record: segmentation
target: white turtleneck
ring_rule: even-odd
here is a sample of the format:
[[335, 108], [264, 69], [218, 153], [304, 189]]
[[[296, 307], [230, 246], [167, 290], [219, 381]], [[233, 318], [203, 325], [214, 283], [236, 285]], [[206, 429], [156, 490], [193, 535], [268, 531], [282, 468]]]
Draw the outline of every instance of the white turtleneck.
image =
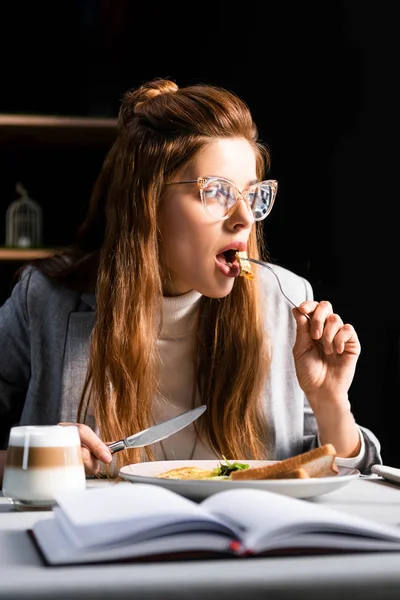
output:
[[[173, 417], [192, 408], [192, 394], [194, 383], [194, 367], [192, 357], [193, 325], [201, 296], [199, 292], [193, 290], [183, 295], [163, 298], [163, 320], [161, 333], [157, 343], [159, 355], [159, 393], [155, 399], [153, 411], [154, 421], [157, 423]], [[202, 459], [215, 459], [216, 457], [212, 450], [199, 439], [197, 443], [193, 425], [190, 425], [154, 446], [157, 460]], [[201, 405], [200, 398], [196, 396], [195, 406]]]

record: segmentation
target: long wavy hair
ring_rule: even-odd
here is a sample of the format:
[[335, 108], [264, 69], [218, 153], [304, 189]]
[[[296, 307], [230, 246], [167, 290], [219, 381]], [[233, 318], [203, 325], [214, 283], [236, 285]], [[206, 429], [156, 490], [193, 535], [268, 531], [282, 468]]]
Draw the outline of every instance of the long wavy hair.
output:
[[[158, 386], [158, 363], [157, 340], [159, 336], [163, 294], [157, 216], [165, 186], [209, 142], [216, 138], [245, 138], [252, 146], [256, 155], [257, 175], [261, 180], [269, 170], [270, 158], [267, 146], [259, 141], [257, 129], [247, 105], [232, 92], [215, 86], [201, 84], [180, 88], [171, 80], [157, 79], [125, 94], [120, 107], [116, 139], [107, 156], [94, 186], [88, 211], [74, 246], [54, 256], [35, 262], [42, 272], [70, 287], [83, 291], [92, 290], [96, 295], [96, 316], [91, 338], [91, 349], [86, 380], [77, 417], [78, 421], [84, 421], [88, 410], [93, 413], [101, 438], [106, 441], [117, 440], [152, 425], [152, 405]], [[265, 458], [267, 454], [266, 424], [261, 404], [261, 393], [269, 368], [268, 338], [261, 315], [257, 281], [240, 277], [235, 280], [231, 293], [222, 299], [202, 297], [195, 327], [193, 358], [197, 373], [196, 384], [202, 400], [208, 407], [201, 420], [202, 430], [217, 455], [235, 458]], [[250, 235], [248, 249], [250, 255], [266, 259], [261, 224], [256, 222]], [[117, 466], [145, 458], [143, 451], [131, 450], [117, 455]], [[154, 460], [151, 449], [146, 447], [147, 460]]]

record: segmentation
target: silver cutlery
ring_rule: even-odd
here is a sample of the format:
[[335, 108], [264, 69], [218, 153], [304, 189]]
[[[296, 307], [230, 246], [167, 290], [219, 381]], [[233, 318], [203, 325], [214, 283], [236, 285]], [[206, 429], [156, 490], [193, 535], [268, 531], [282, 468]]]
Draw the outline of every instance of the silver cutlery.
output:
[[[285, 293], [283, 289], [279, 278], [277, 274], [272, 267], [265, 262], [262, 261], [257, 259], [246, 257], [246, 260], [253, 263], [257, 264], [266, 268], [273, 273], [278, 283], [279, 288], [281, 292], [285, 298], [293, 307], [298, 308], [298, 307]], [[307, 315], [303, 315], [306, 316], [309, 321], [310, 319], [311, 318]]]
[[376, 464], [371, 467], [371, 472], [382, 477], [387, 480], [395, 483], [400, 484], [400, 468], [397, 468], [384, 465]]
[[158, 424], [118, 441], [108, 444], [109, 449], [114, 453], [129, 448], [143, 447], [160, 441], [176, 433], [190, 424], [203, 414], [206, 409], [206, 404], [183, 413], [173, 418]]

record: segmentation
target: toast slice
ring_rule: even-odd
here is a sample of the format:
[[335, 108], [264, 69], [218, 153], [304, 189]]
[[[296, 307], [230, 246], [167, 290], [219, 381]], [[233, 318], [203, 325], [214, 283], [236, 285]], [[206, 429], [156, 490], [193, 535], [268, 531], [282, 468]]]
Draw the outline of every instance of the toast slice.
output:
[[302, 469], [306, 471], [309, 477], [320, 477], [333, 476], [338, 474], [338, 468], [335, 463], [336, 453], [335, 447], [331, 444], [326, 444], [322, 446], [303, 453], [263, 467], [256, 467], [238, 471], [233, 471], [230, 476], [232, 480], [250, 480], [265, 479], [288, 478], [290, 473]]
[[304, 467], [300, 467], [300, 468], [282, 472], [281, 473], [277, 473], [269, 478], [270, 479], [306, 479], [310, 478], [310, 476], [306, 469]]

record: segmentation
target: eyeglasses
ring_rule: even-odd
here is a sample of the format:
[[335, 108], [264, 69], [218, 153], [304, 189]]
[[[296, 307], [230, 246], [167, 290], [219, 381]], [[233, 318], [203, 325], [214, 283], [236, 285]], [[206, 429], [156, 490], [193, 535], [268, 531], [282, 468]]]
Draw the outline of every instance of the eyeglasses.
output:
[[197, 183], [200, 192], [200, 196], [206, 213], [213, 218], [219, 220], [226, 220], [233, 214], [240, 199], [244, 200], [252, 211], [255, 221], [260, 221], [266, 218], [271, 211], [275, 200], [278, 184], [277, 180], [268, 180], [260, 182], [250, 186], [241, 192], [233, 182], [221, 177], [199, 177], [194, 180], [172, 182], [166, 185], [179, 185], [184, 184]]

